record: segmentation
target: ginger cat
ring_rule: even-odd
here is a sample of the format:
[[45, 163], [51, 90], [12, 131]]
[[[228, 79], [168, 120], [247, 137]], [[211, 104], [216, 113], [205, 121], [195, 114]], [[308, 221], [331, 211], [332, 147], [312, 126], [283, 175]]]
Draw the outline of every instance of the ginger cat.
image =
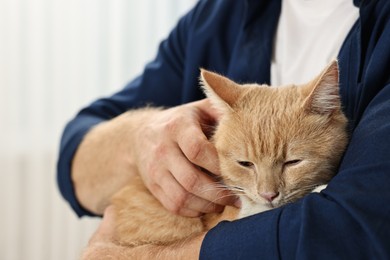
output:
[[236, 193], [242, 201], [242, 209], [227, 206], [222, 214], [208, 214], [200, 218], [188, 218], [174, 215], [166, 210], [153, 196], [143, 184], [139, 177], [114, 196], [112, 202], [117, 210], [116, 236], [118, 245], [132, 247], [144, 244], [155, 244], [164, 245], [200, 232], [208, 230], [222, 220], [233, 220], [284, 205], [298, 200], [318, 187], [327, 183], [334, 175], [348, 140], [346, 129], [347, 120], [342, 112], [339, 94], [337, 61], [333, 61], [321, 74], [307, 84], [272, 87], [266, 85], [250, 84], [240, 85], [224, 77], [205, 70], [201, 70], [201, 79], [205, 93], [222, 115], [221, 119], [212, 138], [219, 155], [221, 175], [221, 185], [216, 184], [215, 189], [226, 188]]

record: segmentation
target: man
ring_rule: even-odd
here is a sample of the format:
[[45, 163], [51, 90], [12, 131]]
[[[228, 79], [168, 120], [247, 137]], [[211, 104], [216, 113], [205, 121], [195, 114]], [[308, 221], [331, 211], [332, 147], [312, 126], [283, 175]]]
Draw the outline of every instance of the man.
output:
[[[67, 126], [62, 140], [58, 171], [60, 189], [78, 215], [99, 215], [106, 211], [102, 226], [92, 241], [106, 240], [110, 236], [112, 213], [108, 203], [110, 196], [126, 184], [138, 170], [147, 187], [165, 207], [174, 213], [194, 217], [208, 212], [219, 211], [227, 204], [239, 205], [239, 201], [221, 200], [213, 202], [217, 194], [199, 192], [201, 188], [214, 180], [202, 173], [198, 166], [218, 175], [217, 155], [202, 129], [202, 124], [214, 124], [219, 117], [210, 107], [197, 86], [199, 66], [217, 72], [240, 82], [272, 83], [277, 85], [308, 80], [335, 55], [339, 59], [341, 96], [346, 115], [350, 121], [351, 139], [337, 175], [320, 195], [309, 195], [299, 202], [234, 222], [223, 222], [206, 234], [202, 234], [180, 244], [163, 248], [149, 247], [147, 251], [168, 259], [173, 256], [211, 259], [332, 258], [390, 258], [390, 225], [388, 219], [390, 215], [390, 144], [390, 2], [383, 0], [372, 1], [344, 0], [321, 1], [287, 0], [223, 0], [219, 1], [201, 1], [185, 16], [181, 19], [166, 41], [161, 44], [156, 59], [146, 66], [144, 73], [115, 95], [95, 102], [85, 109]], [[133, 109], [150, 104], [171, 108], [156, 112], [151, 110], [140, 112]]]

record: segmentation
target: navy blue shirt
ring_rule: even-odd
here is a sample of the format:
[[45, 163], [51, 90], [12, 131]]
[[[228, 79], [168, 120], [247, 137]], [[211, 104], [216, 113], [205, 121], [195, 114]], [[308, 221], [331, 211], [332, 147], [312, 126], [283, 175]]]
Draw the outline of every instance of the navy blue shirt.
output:
[[[338, 56], [340, 71], [340, 89], [344, 110], [350, 122], [351, 139], [338, 173], [322, 193], [309, 195], [295, 203], [233, 222], [223, 222], [207, 233], [201, 249], [201, 259], [274, 259], [278, 258], [319, 259], [390, 259], [390, 0], [354, 0], [355, 5], [360, 7], [360, 17], [346, 38]], [[180, 20], [167, 39], [160, 44], [157, 57], [146, 66], [142, 74], [113, 96], [98, 100], [82, 110], [67, 126], [62, 137], [58, 166], [58, 181], [61, 192], [79, 216], [91, 214], [81, 207], [76, 199], [70, 176], [70, 165], [76, 149], [86, 132], [94, 125], [117, 116], [127, 110], [150, 104], [169, 107], [200, 99], [204, 97], [198, 85], [199, 68], [203, 67], [227, 76], [238, 82], [270, 83], [270, 69], [273, 40], [281, 7], [280, 0], [212, 0], [200, 2]]]

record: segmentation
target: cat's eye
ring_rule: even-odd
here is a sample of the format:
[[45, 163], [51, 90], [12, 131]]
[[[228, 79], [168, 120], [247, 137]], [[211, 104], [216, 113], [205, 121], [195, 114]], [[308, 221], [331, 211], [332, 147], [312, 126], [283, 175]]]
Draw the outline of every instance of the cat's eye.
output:
[[300, 163], [301, 162], [303, 161], [299, 159], [294, 159], [296, 160], [291, 160], [284, 162], [284, 166], [283, 164], [284, 167], [290, 166], [294, 166]]
[[237, 161], [238, 164], [243, 167], [249, 168], [254, 166], [255, 165], [251, 162], [247, 161]]

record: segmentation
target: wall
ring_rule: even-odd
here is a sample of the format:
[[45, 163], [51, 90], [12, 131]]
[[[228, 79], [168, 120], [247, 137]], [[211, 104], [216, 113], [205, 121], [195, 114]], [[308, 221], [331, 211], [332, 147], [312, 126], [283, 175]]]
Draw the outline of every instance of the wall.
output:
[[179, 16], [185, 13], [193, 4], [194, 0], [57, 0], [0, 0], [0, 197], [0, 260], [37, 259], [76, 259], [80, 252], [98, 223], [98, 219], [88, 218], [78, 219], [58, 193], [55, 178], [55, 164], [61, 132], [66, 122], [82, 107], [98, 97], [110, 94], [121, 87], [129, 80], [141, 72], [143, 65], [155, 55], [157, 44], [169, 32]]

